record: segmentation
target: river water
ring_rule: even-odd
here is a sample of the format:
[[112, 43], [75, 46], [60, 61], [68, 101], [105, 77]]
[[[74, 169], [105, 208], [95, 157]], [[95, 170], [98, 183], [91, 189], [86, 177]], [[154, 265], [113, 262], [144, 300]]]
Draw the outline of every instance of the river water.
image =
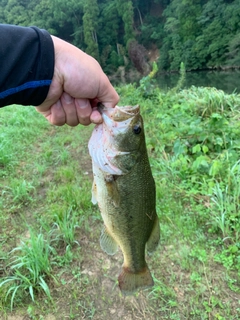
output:
[[[196, 86], [210, 87], [214, 87], [222, 90], [227, 93], [234, 93], [232, 92], [240, 93], [240, 70], [230, 70], [226, 71], [209, 71], [187, 72], [186, 77], [184, 84], [183, 84], [185, 89], [193, 85]], [[161, 74], [156, 78], [157, 84], [160, 88], [160, 89], [167, 90], [172, 87], [176, 86], [180, 76], [178, 73], [173, 73], [171, 74]]]

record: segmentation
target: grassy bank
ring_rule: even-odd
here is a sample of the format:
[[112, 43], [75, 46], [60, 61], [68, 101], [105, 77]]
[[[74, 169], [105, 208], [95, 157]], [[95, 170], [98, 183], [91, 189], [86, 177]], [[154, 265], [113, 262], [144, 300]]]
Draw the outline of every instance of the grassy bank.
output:
[[117, 289], [117, 278], [122, 262], [121, 253], [109, 258], [101, 251], [98, 241], [102, 225], [98, 209], [91, 204], [91, 165], [86, 146], [93, 128], [75, 128], [50, 126], [33, 108], [12, 106], [0, 110], [0, 235], [1, 239], [0, 256], [0, 316], [4, 319], [21, 319], [24, 315], [30, 319], [219, 319], [240, 319], [240, 221], [239, 208], [240, 186], [240, 112], [240, 95], [227, 95], [212, 88], [194, 88], [182, 91], [174, 90], [164, 93], [152, 87], [148, 80], [143, 80], [137, 89], [133, 84], [118, 88], [121, 98], [121, 104], [140, 104], [145, 123], [148, 151], [157, 187], [157, 208], [161, 225], [161, 245], [155, 254], [147, 259], [156, 282], [154, 288], [124, 299]]

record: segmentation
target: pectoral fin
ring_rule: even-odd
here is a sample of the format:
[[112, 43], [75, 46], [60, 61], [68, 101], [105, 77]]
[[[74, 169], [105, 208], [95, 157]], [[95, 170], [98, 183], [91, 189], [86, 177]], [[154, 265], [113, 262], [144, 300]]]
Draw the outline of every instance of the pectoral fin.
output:
[[153, 227], [151, 234], [147, 242], [147, 250], [150, 255], [157, 247], [159, 243], [160, 237], [160, 228], [158, 216], [156, 216]]
[[115, 207], [118, 207], [120, 202], [120, 198], [119, 193], [117, 186], [116, 179], [117, 176], [111, 175], [106, 175], [105, 177], [105, 181], [108, 194], [108, 195], [112, 202]]
[[92, 190], [92, 199], [91, 200], [94, 205], [97, 204], [97, 186], [95, 182], [96, 181], [93, 181]]
[[114, 239], [112, 237], [109, 233], [106, 227], [104, 227], [101, 234], [100, 239], [100, 243], [102, 250], [106, 252], [106, 253], [110, 255], [114, 255], [118, 250], [118, 246]]

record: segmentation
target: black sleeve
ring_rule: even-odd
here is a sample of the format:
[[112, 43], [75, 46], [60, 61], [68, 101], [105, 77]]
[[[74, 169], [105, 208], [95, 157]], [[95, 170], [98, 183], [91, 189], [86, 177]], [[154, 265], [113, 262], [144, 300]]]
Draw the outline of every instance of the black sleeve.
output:
[[24, 27], [0, 24], [0, 107], [12, 104], [31, 105], [38, 106], [46, 99], [53, 75], [54, 69], [54, 48], [51, 36], [47, 31], [33, 27]]

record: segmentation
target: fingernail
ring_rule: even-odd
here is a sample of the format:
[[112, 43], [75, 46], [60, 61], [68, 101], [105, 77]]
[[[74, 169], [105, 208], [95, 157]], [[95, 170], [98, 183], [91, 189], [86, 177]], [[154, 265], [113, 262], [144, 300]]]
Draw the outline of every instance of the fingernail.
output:
[[87, 107], [88, 107], [89, 103], [89, 100], [87, 99], [76, 99], [76, 100], [78, 107], [83, 109]]
[[70, 95], [65, 92], [63, 94], [63, 98], [65, 102], [69, 104], [72, 103], [73, 99]]
[[58, 109], [62, 109], [62, 105], [60, 100], [58, 100], [55, 105], [56, 108]]

